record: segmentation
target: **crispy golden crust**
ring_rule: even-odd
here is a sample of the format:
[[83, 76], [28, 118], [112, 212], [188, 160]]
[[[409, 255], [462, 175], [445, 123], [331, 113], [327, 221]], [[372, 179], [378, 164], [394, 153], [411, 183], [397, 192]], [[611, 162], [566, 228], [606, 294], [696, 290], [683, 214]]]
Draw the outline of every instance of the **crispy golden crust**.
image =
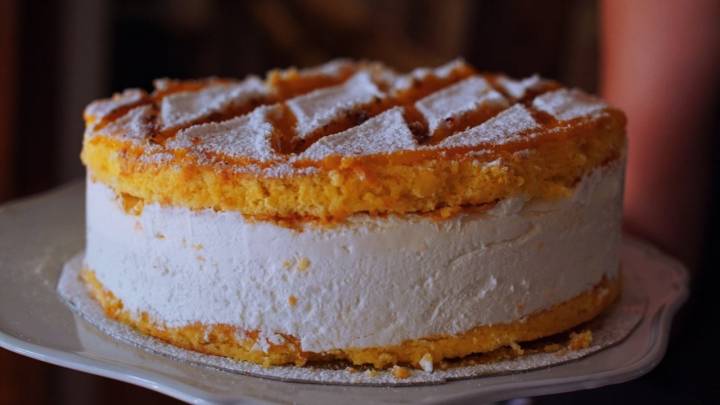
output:
[[[490, 352], [504, 346], [514, 346], [518, 342], [530, 341], [563, 332], [595, 317], [615, 301], [620, 292], [620, 278], [612, 279], [605, 278], [595, 286], [571, 299], [546, 310], [534, 313], [520, 321], [505, 324], [480, 326], [461, 334], [453, 336], [439, 336], [407, 341], [395, 346], [368, 348], [346, 348], [320, 353], [302, 351], [301, 340], [292, 336], [284, 336], [285, 342], [281, 344], [270, 344], [267, 354], [254, 348], [258, 334], [252, 331], [239, 331], [234, 327], [222, 324], [206, 325], [199, 322], [182, 327], [169, 328], [152, 319], [145, 313], [136, 316], [123, 309], [123, 302], [103, 287], [92, 270], [84, 269], [81, 275], [91, 294], [100, 304], [109, 317], [129, 325], [144, 333], [155, 337], [177, 346], [204, 353], [228, 357], [237, 360], [249, 361], [267, 366], [291, 364], [300, 365], [338, 361], [347, 361], [355, 365], [369, 365], [379, 369], [400, 365], [421, 368], [421, 361], [430, 361], [439, 365], [443, 360], [461, 358], [470, 354]], [[587, 340], [588, 336], [582, 335], [577, 344], [579, 348], [582, 340]]]
[[356, 213], [418, 213], [487, 203], [522, 193], [531, 197], [548, 198], [566, 196], [578, 180], [590, 170], [620, 157], [625, 144], [624, 132], [619, 122], [591, 123], [559, 132], [542, 141], [485, 150], [480, 156], [465, 154], [456, 157], [409, 153], [388, 157], [377, 157], [324, 162], [324, 166], [311, 173], [280, 177], [265, 176], [261, 174], [237, 172], [233, 166], [201, 165], [187, 157], [177, 156], [170, 162], [154, 163], [143, 160], [143, 151], [128, 143], [102, 137], [93, 138], [86, 142], [82, 156], [93, 177], [117, 190], [147, 201], [188, 207], [193, 209], [212, 208], [218, 210], [237, 211], [252, 217], [285, 218], [289, 219], [306, 216], [337, 220]]
[[[559, 121], [532, 107], [533, 97], [560, 86], [550, 81], [512, 103], [526, 106], [541, 126], [501, 144], [487, 142], [469, 147], [437, 147], [443, 139], [488, 120], [500, 110], [482, 107], [448, 123], [432, 135], [414, 105], [417, 100], [475, 74], [475, 69], [461, 64], [445, 76], [429, 75], [415, 80], [410, 88], [393, 93], [381, 101], [360, 107], [314, 132], [309, 139], [297, 139], [294, 128], [294, 119], [285, 104], [289, 98], [341, 82], [358, 69], [380, 69], [366, 64], [349, 64], [330, 77], [317, 73], [303, 75], [293, 70], [271, 73], [265, 83], [273, 91], [263, 98], [255, 98], [242, 105], [236, 105], [187, 125], [219, 121], [245, 114], [258, 105], [277, 103], [284, 113], [274, 121], [273, 147], [279, 155], [268, 161], [206, 153], [199, 155], [183, 149], [168, 149], [164, 143], [182, 128], [162, 129], [157, 121], [159, 105], [168, 94], [197, 90], [223, 81], [168, 82], [151, 95], [141, 93], [129, 106], [120, 106], [103, 116], [86, 112], [87, 131], [81, 156], [91, 175], [117, 191], [142, 200], [199, 209], [207, 208], [234, 211], [260, 219], [305, 219], [309, 217], [332, 222], [356, 213], [383, 214], [421, 213], [487, 203], [522, 193], [530, 197], [549, 198], [567, 195], [570, 188], [587, 172], [620, 156], [625, 145], [624, 114], [611, 108], [568, 121]], [[297, 159], [297, 155], [318, 139], [354, 126], [360, 121], [395, 106], [403, 107], [405, 121], [419, 139], [421, 148], [393, 153], [358, 156], [331, 155], [318, 161]], [[149, 121], [142, 124], [141, 138], [132, 138], [105, 129], [137, 105], [149, 107]], [[496, 83], [496, 75], [483, 75], [488, 82]]]

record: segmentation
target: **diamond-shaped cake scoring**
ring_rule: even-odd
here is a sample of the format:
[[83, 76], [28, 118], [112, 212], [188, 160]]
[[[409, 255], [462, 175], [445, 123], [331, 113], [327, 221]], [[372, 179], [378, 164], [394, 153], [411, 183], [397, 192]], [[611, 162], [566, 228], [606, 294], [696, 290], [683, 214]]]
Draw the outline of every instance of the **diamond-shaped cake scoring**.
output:
[[160, 91], [160, 92], [168, 90], [176, 80], [171, 79], [166, 77], [162, 78], [158, 78], [154, 80], [153, 81], [153, 85], [156, 91]]
[[98, 133], [103, 135], [117, 137], [129, 140], [135, 142], [143, 141], [149, 138], [153, 132], [154, 122], [154, 113], [152, 105], [144, 105], [132, 109], [100, 130]]
[[298, 71], [299, 75], [304, 76], [313, 76], [317, 75], [332, 76], [341, 76], [343, 72], [344, 72], [355, 67], [355, 62], [349, 59], [343, 59], [341, 58], [332, 60], [320, 65], [308, 68], [305, 68]]
[[341, 118], [343, 114], [354, 109], [370, 103], [377, 98], [383, 97], [383, 94], [371, 79], [367, 72], [362, 71], [357, 73], [341, 85], [316, 90], [309, 93], [289, 100], [287, 105], [296, 117], [296, 129], [298, 138], [304, 139], [323, 126]]
[[246, 158], [259, 161], [266, 161], [278, 157], [272, 146], [273, 126], [269, 119], [269, 114], [273, 114], [278, 107], [274, 105], [257, 107], [252, 113], [228, 120], [216, 123], [208, 123], [193, 126], [178, 132], [176, 136], [168, 141], [165, 145], [170, 149], [187, 149], [193, 152], [210, 153], [236, 158]]
[[147, 96], [146, 92], [140, 89], [127, 89], [121, 93], [117, 93], [111, 98], [92, 102], [85, 110], [85, 116], [89, 117], [93, 117], [94, 121], [98, 121], [121, 108], [130, 106], [140, 102]]
[[455, 72], [461, 69], [469, 67], [467, 63], [464, 59], [460, 58], [456, 58], [442, 65], [435, 68], [434, 73], [437, 77], [442, 78], [446, 78]]
[[331, 155], [355, 156], [390, 153], [401, 150], [417, 149], [418, 145], [416, 140], [407, 125], [403, 117], [403, 110], [399, 107], [395, 107], [372, 118], [360, 125], [339, 133], [321, 138], [300, 155], [300, 159], [320, 160]]
[[434, 93], [416, 102], [415, 106], [422, 114], [427, 121], [430, 134], [434, 133], [446, 120], [459, 117], [466, 113], [475, 111], [481, 108], [493, 108], [499, 110], [508, 106], [508, 102], [501, 94], [494, 90], [484, 78], [474, 76]]
[[359, 64], [349, 59], [343, 59], [341, 58], [332, 60], [320, 65], [298, 69], [294, 67], [282, 70], [278, 69], [270, 71], [268, 75], [270, 81], [283, 80], [305, 80], [319, 77], [340, 78], [346, 75], [350, 72], [357, 70]]
[[180, 127], [221, 111], [229, 106], [243, 104], [253, 99], [266, 96], [268, 91], [263, 81], [256, 77], [252, 76], [243, 81], [234, 83], [216, 83], [197, 91], [186, 91], [171, 94], [163, 98], [161, 106], [161, 117], [164, 129]]
[[463, 59], [455, 59], [445, 64], [432, 69], [428, 68], [417, 68], [407, 74], [398, 76], [391, 85], [392, 92], [402, 92], [410, 89], [415, 81], [422, 81], [426, 79], [430, 76], [434, 76], [441, 79], [445, 79], [449, 77], [458, 70], [469, 67]]
[[500, 145], [521, 139], [522, 135], [528, 131], [535, 129], [540, 128], [540, 124], [536, 121], [525, 107], [519, 104], [516, 104], [489, 120], [480, 125], [449, 137], [444, 140], [437, 145], [439, 147], [471, 147], [486, 143]]
[[533, 100], [534, 107], [551, 115], [558, 120], [563, 121], [590, 115], [606, 109], [608, 105], [600, 100], [576, 89], [561, 89], [541, 95]]
[[548, 81], [544, 80], [536, 74], [534, 75], [520, 80], [516, 80], [503, 76], [499, 76], [496, 81], [499, 86], [510, 96], [516, 99], [522, 99], [530, 90], [539, 90], [548, 84]]

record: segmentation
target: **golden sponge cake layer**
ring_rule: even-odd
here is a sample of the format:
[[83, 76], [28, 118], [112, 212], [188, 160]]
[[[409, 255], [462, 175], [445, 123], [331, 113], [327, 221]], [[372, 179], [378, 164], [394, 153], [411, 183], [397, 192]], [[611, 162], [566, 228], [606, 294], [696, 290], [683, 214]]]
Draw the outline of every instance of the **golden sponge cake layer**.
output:
[[355, 213], [450, 213], [467, 206], [484, 204], [518, 194], [544, 198], [564, 196], [585, 173], [621, 156], [625, 143], [623, 114], [580, 91], [563, 89], [556, 83], [533, 77], [518, 82], [499, 75], [482, 75], [460, 61], [434, 69], [419, 69], [402, 76], [378, 64], [338, 61], [317, 68], [271, 72], [265, 81], [252, 77], [240, 81], [213, 79], [192, 82], [158, 81], [152, 95], [135, 89], [92, 104], [86, 111], [87, 128], [82, 157], [92, 177], [137, 200], [197, 208], [236, 211], [256, 218], [340, 220]]

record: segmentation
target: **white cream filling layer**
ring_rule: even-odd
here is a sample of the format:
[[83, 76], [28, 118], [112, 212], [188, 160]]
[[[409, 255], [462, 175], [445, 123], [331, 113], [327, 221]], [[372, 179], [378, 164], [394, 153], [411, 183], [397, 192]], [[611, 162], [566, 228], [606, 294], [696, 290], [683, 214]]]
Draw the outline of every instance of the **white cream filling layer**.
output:
[[527, 201], [522, 198], [508, 198], [486, 213], [460, 215], [440, 222], [419, 216], [379, 218], [357, 215], [346, 224], [329, 229], [310, 227], [300, 232], [263, 222], [249, 222], [234, 212], [197, 211], [148, 203], [137, 217], [126, 213], [113, 190], [99, 182], [87, 181], [87, 239], [86, 262], [103, 285], [123, 301], [125, 308], [133, 313], [145, 310], [152, 318], [173, 327], [199, 322], [207, 324], [221, 323], [261, 332], [261, 348], [279, 340], [278, 332], [300, 338], [303, 350], [319, 352], [337, 348], [386, 346], [438, 334], [457, 334], [481, 325], [511, 322], [569, 299], [594, 286], [605, 276], [617, 275], [624, 162], [616, 162], [584, 177], [571, 197], [549, 202]]

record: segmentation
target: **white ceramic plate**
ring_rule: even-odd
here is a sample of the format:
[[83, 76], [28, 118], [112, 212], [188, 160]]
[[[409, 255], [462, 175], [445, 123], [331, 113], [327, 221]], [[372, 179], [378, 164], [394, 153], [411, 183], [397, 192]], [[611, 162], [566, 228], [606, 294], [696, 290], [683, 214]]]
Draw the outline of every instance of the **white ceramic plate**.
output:
[[192, 403], [339, 403], [444, 403], [487, 402], [515, 397], [556, 393], [597, 387], [629, 380], [650, 371], [662, 358], [666, 349], [670, 324], [674, 314], [687, 295], [687, 273], [680, 264], [644, 243], [629, 237], [624, 240], [622, 255], [624, 273], [630, 284], [646, 290], [648, 298], [646, 312], [638, 327], [621, 343], [584, 358], [558, 366], [520, 373], [490, 376], [427, 386], [389, 388], [292, 383], [234, 374], [180, 362], [116, 341], [75, 316], [60, 300], [56, 292], [56, 285], [64, 262], [83, 248], [84, 223], [83, 182], [77, 182], [41, 196], [0, 207], [0, 347], [46, 362], [143, 386]]

